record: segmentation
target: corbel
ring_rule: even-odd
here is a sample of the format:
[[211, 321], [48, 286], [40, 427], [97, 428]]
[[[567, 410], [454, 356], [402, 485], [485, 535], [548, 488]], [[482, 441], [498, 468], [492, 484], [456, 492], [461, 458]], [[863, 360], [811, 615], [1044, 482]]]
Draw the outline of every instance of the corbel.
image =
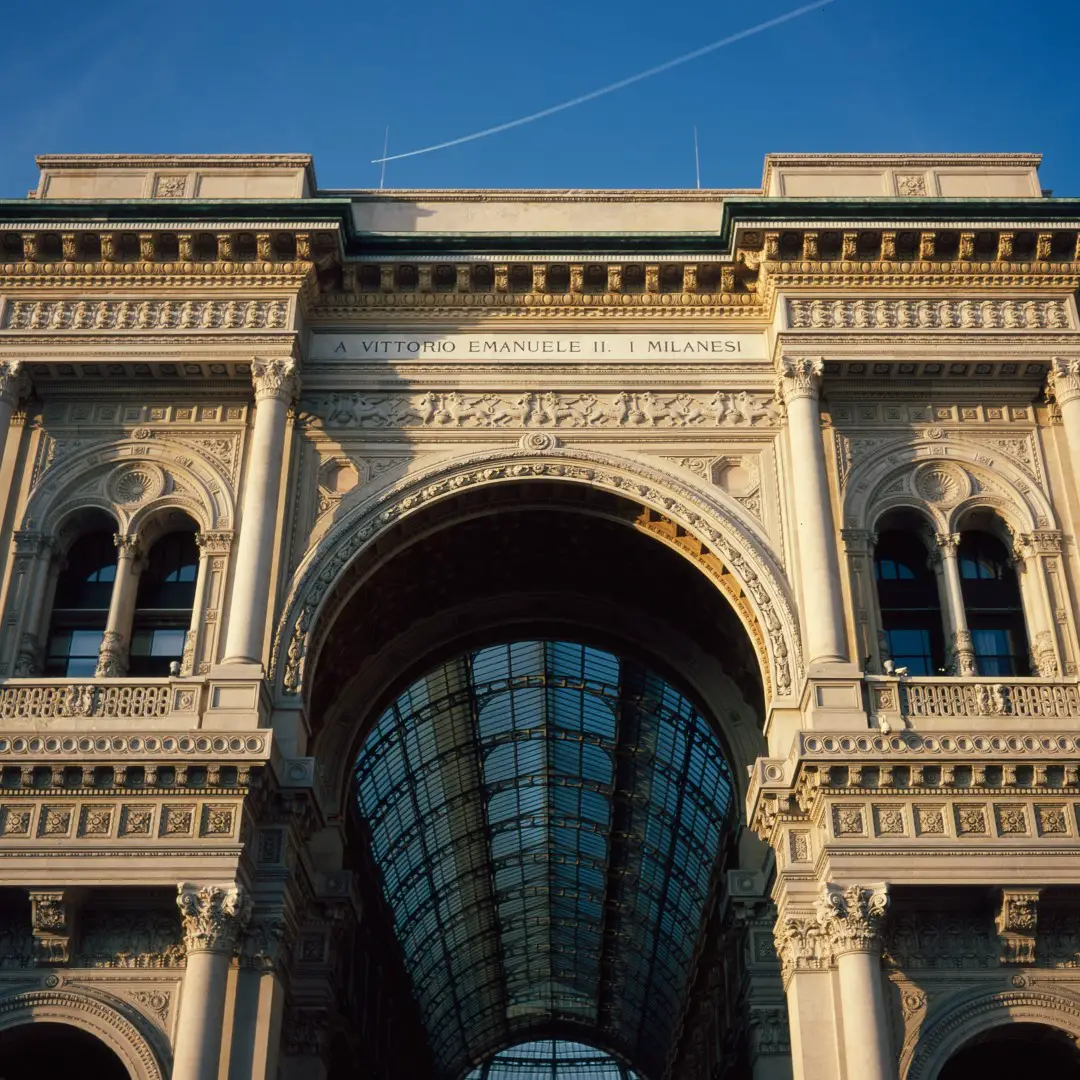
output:
[[217, 255], [219, 260], [224, 261], [232, 261], [234, 254], [234, 238], [232, 233], [226, 232], [216, 234], [217, 244]]
[[969, 260], [973, 258], [975, 253], [975, 236], [974, 232], [961, 232], [959, 240], [959, 247], [958, 254], [960, 259]]
[[779, 259], [780, 255], [780, 236], [779, 232], [766, 232], [764, 238], [764, 256], [766, 260], [774, 261]]
[[112, 232], [102, 232], [100, 235], [101, 257], [104, 262], [111, 262], [116, 260], [116, 234]]
[[610, 293], [621, 293], [623, 288], [623, 266], [620, 264], [609, 264], [607, 268], [607, 291]]
[[547, 264], [532, 264], [532, 291], [535, 293], [543, 293], [547, 291]]
[[650, 264], [645, 266], [645, 292], [650, 293], [659, 293], [660, 289], [660, 268], [658, 264]]
[[569, 270], [569, 281], [570, 293], [573, 295], [580, 295], [584, 290], [584, 266], [581, 264], [571, 264]]
[[496, 293], [507, 293], [509, 290], [509, 264], [497, 264], [493, 267], [494, 281], [494, 288]]
[[417, 268], [417, 291], [423, 293], [429, 293], [433, 292], [433, 267], [429, 264], [420, 264]]
[[997, 260], [1005, 262], [1013, 260], [1014, 251], [1015, 234], [1010, 232], [1003, 232], [999, 234], [997, 250]]
[[927, 260], [931, 260], [935, 258], [936, 252], [936, 233], [932, 232], [924, 232], [920, 234], [920, 242], [919, 251], [920, 259]]
[[77, 257], [77, 234], [73, 233], [61, 233], [62, 253], [64, 260], [75, 260]]
[[1038, 233], [1036, 240], [1036, 258], [1043, 261], [1051, 259], [1051, 254], [1053, 234], [1049, 233]]
[[819, 235], [815, 232], [806, 232], [803, 236], [803, 260], [816, 261], [820, 260], [819, 245]]
[[896, 243], [897, 233], [892, 231], [886, 231], [881, 233], [881, 259], [884, 261], [895, 261], [897, 257]]
[[153, 233], [147, 232], [138, 234], [140, 257], [144, 262], [151, 262], [154, 260], [155, 248], [155, 238]]
[[22, 233], [23, 256], [25, 260], [32, 263], [38, 261], [39, 250], [38, 237], [37, 233]]
[[683, 268], [683, 292], [693, 294], [698, 291], [698, 266], [695, 264], [685, 264]]
[[845, 260], [854, 260], [857, 256], [857, 246], [858, 236], [857, 232], [845, 232], [842, 236], [842, 258]]
[[734, 291], [736, 282], [735, 273], [735, 268], [732, 266], [721, 266], [720, 283], [721, 292], [730, 292]]
[[380, 291], [384, 293], [390, 293], [394, 292], [395, 284], [395, 267], [391, 265], [382, 265], [379, 267], [380, 279]]
[[192, 261], [194, 258], [194, 234], [190, 233], [181, 233], [177, 235], [178, 245], [178, 256], [181, 261]]
[[471, 269], [470, 264], [456, 264], [456, 290], [461, 293], [466, 293], [470, 292], [471, 286]]
[[83, 895], [80, 889], [28, 889], [31, 906], [31, 923], [33, 938], [34, 963], [40, 967], [49, 967], [68, 963], [71, 958], [71, 945], [74, 940], [78, 912]]
[[1035, 960], [1038, 905], [1041, 889], [1018, 889], [1002, 888], [998, 910], [995, 916], [995, 927], [1001, 948], [1000, 963], [1012, 965], [1033, 965]]

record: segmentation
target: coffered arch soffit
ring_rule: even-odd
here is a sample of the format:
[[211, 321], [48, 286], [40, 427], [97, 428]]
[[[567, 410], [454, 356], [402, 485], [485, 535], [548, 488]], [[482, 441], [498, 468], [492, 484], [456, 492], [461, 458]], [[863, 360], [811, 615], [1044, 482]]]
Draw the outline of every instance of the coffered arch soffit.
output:
[[901, 1080], [936, 1080], [951, 1057], [973, 1038], [995, 1028], [1018, 1023], [1041, 1024], [1064, 1032], [1080, 1043], [1080, 998], [1066, 990], [1056, 988], [1053, 993], [1024, 987], [990, 994], [980, 991], [960, 995], [943, 1002], [936, 1017], [932, 1015], [901, 1051], [900, 1070]]
[[993, 510], [1014, 535], [1057, 528], [1055, 516], [1044, 491], [1029, 473], [1000, 453], [989, 453], [985, 446], [950, 437], [947, 442], [924, 438], [887, 444], [853, 468], [846, 489], [843, 518], [845, 528], [873, 530], [888, 510], [912, 509], [928, 520], [935, 532], [956, 533], [973, 510]]
[[171, 1074], [171, 1060], [165, 1040], [133, 1005], [107, 992], [88, 988], [70, 990], [62, 987], [19, 992], [0, 998], [0, 1032], [31, 1023], [53, 1023], [66, 1024], [85, 1031], [105, 1043], [120, 1059], [134, 1080], [165, 1080]]
[[[802, 655], [792, 590], [770, 548], [745, 525], [743, 508], [718, 492], [702, 492], [671, 475], [647, 465], [598, 452], [534, 446], [526, 439], [523, 447], [480, 452], [436, 464], [372, 495], [341, 513], [337, 521], [300, 564], [292, 579], [274, 641], [271, 669], [279, 697], [286, 701], [298, 695], [309, 696], [304, 677], [309, 655], [315, 655], [335, 616], [359, 586], [350, 572], [360, 555], [371, 550], [388, 530], [421, 510], [452, 499], [457, 494], [488, 485], [535, 480], [583, 485], [620, 496], [658, 514], [659, 520], [648, 531], [698, 565], [719, 584], [719, 577], [700, 554], [704, 548], [722, 567], [739, 596], [727, 596], [759, 652], [767, 699], [786, 698], [797, 692], [802, 670]], [[691, 544], [674, 534], [681, 529]]]
[[106, 442], [86, 447], [71, 459], [48, 469], [31, 494], [21, 528], [57, 535], [70, 518], [90, 508], [99, 508], [117, 520], [119, 533], [141, 533], [151, 539], [163, 528], [163, 520], [169, 511], [180, 511], [190, 517], [202, 532], [232, 529], [235, 518], [235, 501], [229, 482], [212, 461], [194, 447], [172, 440], [156, 438], [149, 440], [126, 440]]

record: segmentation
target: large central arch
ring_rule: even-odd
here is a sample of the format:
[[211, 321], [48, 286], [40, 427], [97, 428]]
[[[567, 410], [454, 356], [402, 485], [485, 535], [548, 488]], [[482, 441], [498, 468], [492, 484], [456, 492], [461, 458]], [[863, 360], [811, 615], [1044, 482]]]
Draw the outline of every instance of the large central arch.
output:
[[726, 594], [758, 649], [769, 703], [797, 696], [803, 666], [799, 631], [791, 589], [766, 540], [748, 520], [742, 507], [719, 489], [706, 492], [652, 466], [593, 451], [587, 453], [559, 447], [554, 435], [526, 435], [519, 448], [483, 452], [440, 464], [414, 474], [347, 509], [301, 563], [293, 577], [273, 642], [271, 671], [280, 701], [311, 692], [308, 674], [339, 611], [360, 584], [368, 568], [363, 557], [372, 555], [392, 527], [414, 527], [413, 518], [438, 512], [463, 492], [539, 481], [614, 493], [657, 515], [655, 536], [677, 547], [715, 581]]

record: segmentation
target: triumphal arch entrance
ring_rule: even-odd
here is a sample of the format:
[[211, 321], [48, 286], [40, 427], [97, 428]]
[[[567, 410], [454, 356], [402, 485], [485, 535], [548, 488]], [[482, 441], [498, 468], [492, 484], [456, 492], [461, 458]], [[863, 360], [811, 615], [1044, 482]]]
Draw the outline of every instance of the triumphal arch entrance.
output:
[[309, 157], [45, 157], [31, 198], [0, 205], [0, 1077], [47, 1080], [81, 1071], [106, 1080], [924, 1080], [1080, 1074], [1080, 762], [1075, 514], [1080, 463], [1080, 204], [1042, 192], [1033, 155], [769, 156], [760, 189], [694, 192], [320, 191]]

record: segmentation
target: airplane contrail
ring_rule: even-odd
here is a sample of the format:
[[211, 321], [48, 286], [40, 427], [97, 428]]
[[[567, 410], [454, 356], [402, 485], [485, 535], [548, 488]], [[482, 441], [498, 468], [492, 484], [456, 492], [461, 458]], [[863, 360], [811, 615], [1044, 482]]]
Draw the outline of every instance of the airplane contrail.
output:
[[812, 11], [824, 8], [837, 0], [817, 0], [731, 35], [664, 63], [562, 103], [511, 121], [461, 137], [419, 149], [373, 159], [372, 164], [380, 164], [433, 152], [470, 142], [521, 126], [593, 100], [664, 72], [734, 43], [797, 18]]

